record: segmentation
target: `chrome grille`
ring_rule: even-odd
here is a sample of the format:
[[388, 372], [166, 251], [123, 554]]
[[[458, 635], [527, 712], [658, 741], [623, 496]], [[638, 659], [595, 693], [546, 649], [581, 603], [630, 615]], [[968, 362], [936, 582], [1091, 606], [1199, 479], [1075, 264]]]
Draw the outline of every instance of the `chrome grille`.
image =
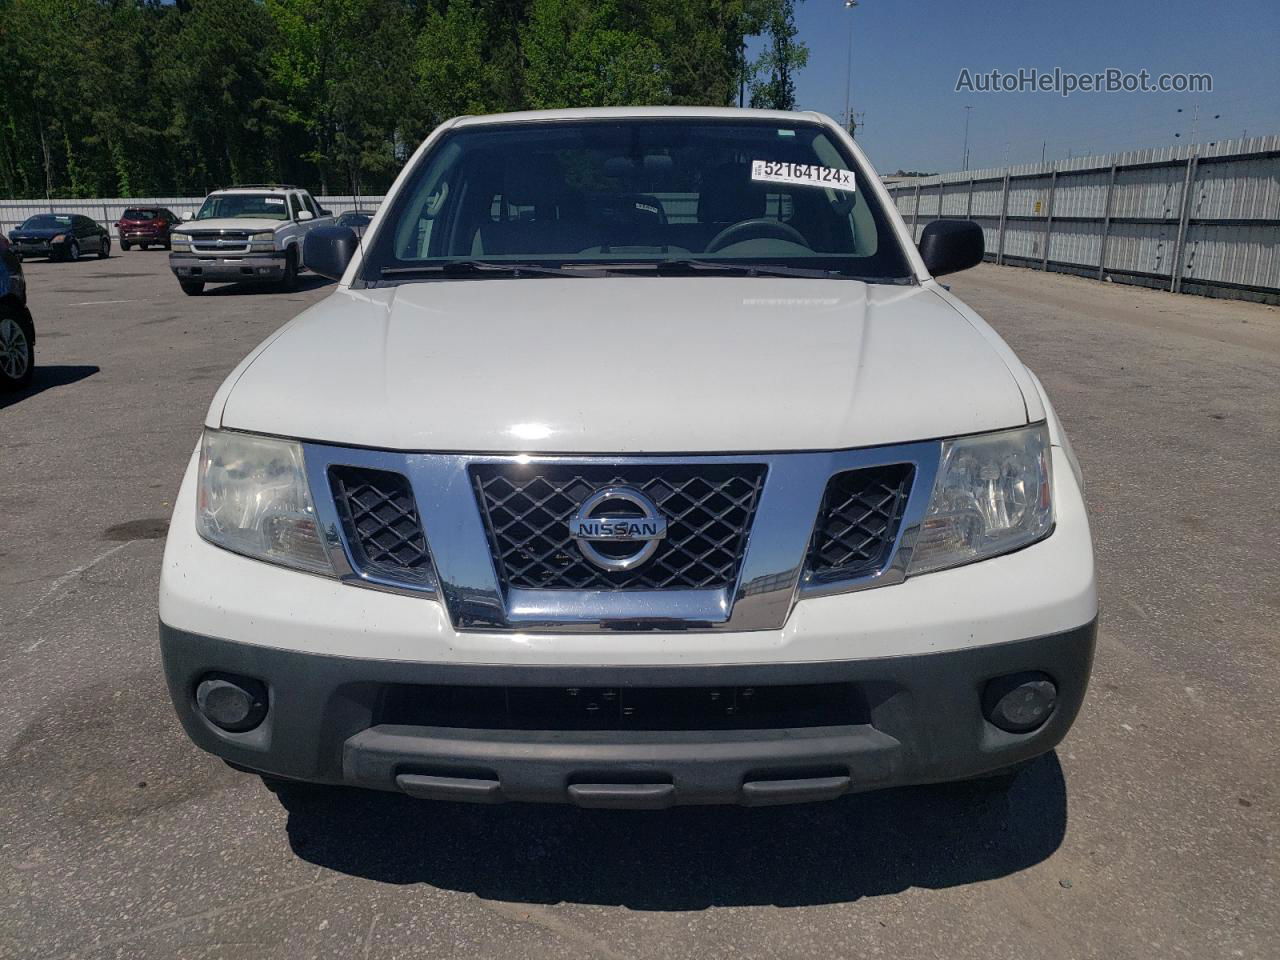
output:
[[[764, 464], [630, 465], [482, 463], [471, 466], [471, 475], [485, 521], [495, 568], [504, 587], [530, 589], [719, 589], [734, 585], [765, 475]], [[614, 484], [638, 489], [652, 500], [668, 522], [667, 535], [651, 559], [635, 569], [616, 572], [602, 570], [587, 562], [569, 536], [568, 520], [582, 502], [595, 491]]]
[[821, 581], [852, 579], [876, 573], [887, 563], [895, 542], [914, 477], [914, 464], [904, 463], [846, 471], [833, 476], [827, 485], [810, 548], [808, 572], [813, 579]]
[[346, 466], [332, 466], [329, 472], [335, 503], [357, 566], [367, 573], [413, 583], [429, 582], [432, 570], [424, 533], [411, 488], [405, 476], [394, 472]]
[[194, 251], [206, 253], [222, 253], [226, 254], [248, 252], [251, 234], [247, 231], [187, 231], [191, 238], [192, 247]]

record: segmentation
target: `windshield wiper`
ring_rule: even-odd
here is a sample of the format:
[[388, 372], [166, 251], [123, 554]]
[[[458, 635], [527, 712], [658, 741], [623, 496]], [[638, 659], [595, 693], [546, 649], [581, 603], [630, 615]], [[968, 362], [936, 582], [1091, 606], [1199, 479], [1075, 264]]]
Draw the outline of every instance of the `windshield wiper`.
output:
[[560, 267], [519, 262], [504, 263], [465, 259], [423, 264], [405, 267], [382, 267], [379, 276], [389, 279], [435, 276], [455, 277], [500, 276], [512, 277], [531, 276], [580, 277], [584, 275], [581, 271], [569, 270]]
[[742, 276], [779, 277], [830, 278], [840, 277], [837, 271], [766, 264], [746, 264], [681, 258], [644, 262], [602, 265], [610, 272], [619, 272], [647, 270], [662, 275], [678, 276], [705, 273], [718, 273]]

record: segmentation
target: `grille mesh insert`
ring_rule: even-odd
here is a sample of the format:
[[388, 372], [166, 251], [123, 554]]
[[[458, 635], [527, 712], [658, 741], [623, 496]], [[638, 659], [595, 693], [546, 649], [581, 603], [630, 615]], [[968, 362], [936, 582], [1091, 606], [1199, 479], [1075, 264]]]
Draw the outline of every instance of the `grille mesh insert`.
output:
[[849, 579], [871, 575], [881, 569], [888, 561], [911, 489], [914, 472], [913, 464], [895, 464], [842, 472], [832, 477], [827, 486], [810, 548], [808, 570], [813, 579], [823, 581]]
[[[762, 464], [634, 465], [478, 464], [472, 467], [472, 477], [483, 513], [497, 570], [504, 587], [539, 589], [691, 589], [724, 588], [734, 584], [766, 472]], [[632, 570], [612, 572], [599, 569], [585, 559], [569, 535], [568, 521], [579, 505], [596, 490], [613, 485], [630, 486], [649, 496], [668, 521], [667, 535], [651, 559]]]
[[430, 580], [432, 569], [425, 538], [410, 485], [405, 477], [399, 473], [346, 466], [332, 466], [329, 472], [335, 500], [357, 563], [367, 573], [421, 584]]

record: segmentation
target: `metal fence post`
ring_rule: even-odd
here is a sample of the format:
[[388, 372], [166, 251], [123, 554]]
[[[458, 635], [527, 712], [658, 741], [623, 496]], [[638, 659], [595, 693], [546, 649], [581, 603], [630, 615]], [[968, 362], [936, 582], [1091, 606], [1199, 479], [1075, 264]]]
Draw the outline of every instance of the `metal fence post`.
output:
[[1006, 167], [1002, 183], [1002, 193], [1001, 210], [999, 219], [997, 252], [995, 261], [998, 266], [1003, 264], [1008, 203], [1010, 188], [1009, 168]]
[[917, 241], [916, 229], [919, 211], [920, 189], [920, 184], [918, 178], [915, 184], [911, 229], [911, 235], [913, 244]]
[[1110, 168], [1108, 184], [1105, 195], [1103, 220], [1099, 253], [1099, 261], [1097, 275], [1098, 280], [1104, 280], [1106, 256], [1111, 220], [1112, 198], [1116, 179], [1117, 165], [1113, 162]]
[[1044, 241], [1044, 249], [1042, 261], [1042, 270], [1047, 272], [1049, 265], [1049, 254], [1053, 221], [1057, 174], [1056, 163], [1051, 175], [1051, 180], [1047, 202], [1047, 214]]
[[966, 210], [966, 219], [971, 219], [972, 215], [974, 181], [972, 177], [969, 180]]
[[1183, 246], [1189, 218], [1191, 202], [1190, 197], [1194, 183], [1198, 158], [1193, 145], [1192, 155], [1188, 157], [1181, 200], [1178, 227], [1170, 268], [1171, 274], [1170, 291], [1176, 293], [1181, 290], [1182, 270], [1181, 262]]
[[942, 219], [944, 218], [943, 207], [945, 192], [945, 183], [940, 177], [939, 179], [938, 206], [935, 220]]

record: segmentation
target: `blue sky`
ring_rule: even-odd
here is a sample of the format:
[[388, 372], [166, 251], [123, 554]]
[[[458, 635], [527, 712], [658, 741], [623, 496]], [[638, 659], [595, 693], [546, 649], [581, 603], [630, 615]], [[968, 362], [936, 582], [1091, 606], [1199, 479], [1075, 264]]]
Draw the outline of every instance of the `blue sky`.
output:
[[[867, 117], [859, 139], [882, 174], [899, 168], [941, 171], [961, 168], [965, 104], [971, 104], [969, 142], [971, 168], [1003, 165], [1007, 151], [1011, 163], [1039, 161], [1044, 140], [1047, 159], [1189, 142], [1193, 107], [1200, 102], [1199, 140], [1280, 133], [1280, 3], [1275, 0], [1076, 0], [1070, 3], [1004, 0], [860, 0], [856, 8], [846, 11], [841, 0], [804, 0], [797, 7], [797, 27], [810, 49], [810, 62], [797, 81], [798, 106], [839, 116], [843, 113], [850, 17], [853, 25], [853, 103]], [[957, 93], [954, 88], [961, 69], [1015, 72], [1020, 66], [1093, 73], [1113, 66], [1135, 72], [1145, 68], [1152, 73], [1205, 72], [1213, 75], [1213, 93], [1077, 93], [1066, 99], [1054, 93]]]

